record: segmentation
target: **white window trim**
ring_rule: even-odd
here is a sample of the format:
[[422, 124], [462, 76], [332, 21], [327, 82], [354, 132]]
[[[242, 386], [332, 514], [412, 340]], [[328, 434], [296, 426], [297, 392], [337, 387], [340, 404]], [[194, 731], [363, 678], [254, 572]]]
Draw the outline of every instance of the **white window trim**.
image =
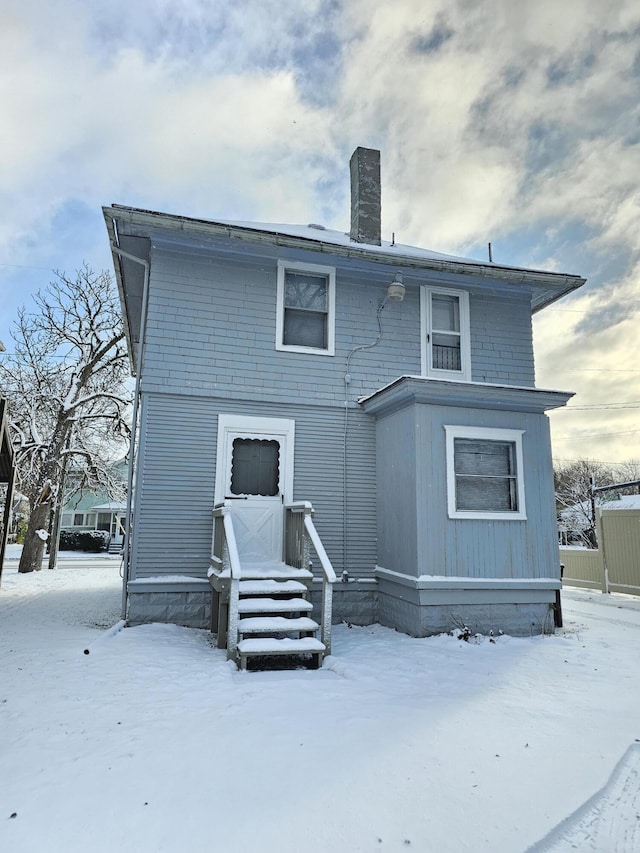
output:
[[[277, 273], [277, 305], [275, 350], [330, 356], [335, 356], [335, 267], [291, 261], [278, 260]], [[328, 279], [327, 308], [327, 349], [294, 345], [287, 345], [283, 344], [284, 324], [284, 309], [285, 275], [286, 270], [292, 270], [314, 274], [326, 275]]]
[[[523, 430], [445, 425], [446, 442], [447, 488], [449, 518], [460, 519], [508, 520], [526, 520], [525, 492], [522, 442]], [[454, 440], [457, 438], [479, 439], [490, 441], [506, 441], [514, 443], [516, 454], [516, 482], [518, 502], [518, 510], [513, 512], [495, 511], [458, 510], [456, 504], [456, 487], [454, 461]]]
[[[427, 377], [449, 379], [460, 381], [471, 381], [470, 338], [469, 303], [469, 295], [467, 291], [427, 285], [422, 285], [420, 291], [421, 339], [421, 374]], [[432, 333], [431, 324], [431, 297], [435, 294], [459, 297], [460, 321], [461, 371], [455, 371], [436, 369], [431, 366], [430, 351], [430, 345]]]
[[230, 480], [230, 472], [227, 463], [230, 458], [230, 446], [234, 438], [240, 434], [244, 437], [276, 438], [282, 441], [284, 448], [284, 458], [281, 470], [281, 491], [285, 503], [292, 503], [293, 497], [295, 424], [294, 419], [286, 419], [225, 414], [218, 414], [218, 424], [215, 489], [214, 487], [215, 503], [222, 503], [225, 498], [227, 484]]

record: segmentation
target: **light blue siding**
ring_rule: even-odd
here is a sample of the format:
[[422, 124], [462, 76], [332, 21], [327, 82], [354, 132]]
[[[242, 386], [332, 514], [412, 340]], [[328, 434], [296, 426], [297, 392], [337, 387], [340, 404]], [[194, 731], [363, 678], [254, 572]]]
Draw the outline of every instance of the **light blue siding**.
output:
[[[266, 388], [271, 399], [341, 404], [344, 399], [344, 378], [347, 356], [353, 348], [374, 342], [378, 333], [376, 311], [394, 271], [377, 266], [372, 269], [346, 268], [343, 260], [290, 250], [285, 254], [304, 260], [336, 265], [336, 356], [329, 356], [275, 351], [277, 249], [260, 247], [258, 255], [230, 254], [219, 256], [179, 252], [175, 247], [154, 246], [143, 381], [143, 389], [182, 394], [226, 396], [237, 399], [264, 397]], [[525, 290], [484, 292], [480, 283], [477, 294], [472, 288], [470, 303], [472, 376], [473, 380], [532, 387], [534, 380], [529, 293]], [[403, 303], [388, 303], [382, 312], [383, 336], [377, 347], [357, 352], [350, 362], [350, 399], [369, 394], [402, 375], [420, 375], [420, 284], [429, 283], [424, 275], [404, 275], [407, 293]], [[439, 278], [439, 285], [451, 284]]]
[[[355, 406], [355, 401], [403, 375], [420, 375], [420, 285], [461, 286], [443, 276], [429, 282], [423, 273], [403, 274], [407, 292], [403, 303], [387, 303], [381, 314], [383, 334], [377, 346], [353, 353], [349, 368], [350, 384], [344, 382], [347, 357], [353, 349], [373, 342], [378, 334], [376, 314], [393, 272], [376, 264], [348, 264], [342, 259], [274, 247], [238, 247], [177, 244], [155, 239], [151, 250], [151, 283], [142, 380], [143, 404], [133, 563], [134, 577], [183, 573], [203, 578], [208, 568], [219, 412], [294, 418], [296, 423], [295, 498], [314, 502], [319, 533], [338, 572], [345, 568], [353, 575], [370, 576], [376, 563], [410, 573], [458, 574], [463, 563], [472, 575], [505, 576], [504, 572], [539, 572], [552, 559], [547, 545], [539, 540], [536, 489], [549, 487], [531, 473], [526, 495], [533, 514], [529, 533], [514, 535], [513, 523], [451, 522], [446, 516], [443, 418], [457, 424], [464, 411], [456, 408], [451, 414], [426, 405], [402, 411], [378, 426], [377, 457], [374, 419]], [[472, 376], [475, 381], [534, 386], [529, 292], [478, 282], [466, 283], [470, 290]], [[336, 266], [336, 357], [276, 351], [275, 347], [277, 258], [282, 257]], [[350, 401], [347, 458], [347, 555], [343, 543], [345, 387]], [[527, 417], [482, 411], [466, 422], [505, 426], [523, 422]], [[548, 452], [548, 441], [527, 438], [527, 460]], [[480, 552], [495, 554], [490, 566], [478, 558]], [[378, 505], [376, 530], [376, 466], [378, 471]]]
[[316, 511], [315, 523], [330, 558], [339, 573], [345, 568], [355, 576], [371, 576], [376, 559], [375, 473], [375, 424], [371, 418], [357, 410], [349, 413], [348, 443], [350, 456], [347, 487], [347, 538], [348, 561], [345, 567], [343, 546], [343, 459], [344, 413], [339, 408], [267, 403], [250, 404], [224, 400], [176, 395], [151, 394], [145, 396], [142, 414], [140, 457], [137, 479], [136, 529], [132, 578], [181, 574], [205, 578], [209, 563], [214, 493], [218, 413], [291, 418], [295, 420], [294, 500], [311, 500]]
[[[294, 499], [313, 502], [316, 525], [335, 570], [357, 578], [373, 578], [376, 565], [405, 576], [440, 575], [451, 577], [524, 579], [556, 576], [558, 562], [553, 509], [548, 423], [543, 415], [448, 405], [413, 403], [374, 418], [355, 402], [403, 376], [421, 375], [420, 287], [425, 284], [469, 290], [472, 378], [475, 382], [534, 388], [530, 294], [528, 287], [415, 270], [403, 270], [406, 297], [402, 303], [388, 302], [381, 313], [382, 337], [375, 347], [353, 351], [375, 341], [379, 332], [376, 313], [396, 270], [372, 262], [236, 240], [166, 237], [151, 233], [151, 282], [141, 387], [143, 392], [132, 561], [132, 580], [180, 574], [205, 579], [209, 563], [219, 413], [294, 419], [295, 423]], [[523, 429], [527, 522], [452, 520], [447, 517], [444, 423]], [[277, 351], [275, 347], [277, 259], [336, 266], [336, 356]], [[416, 583], [410, 593], [386, 579], [386, 612], [411, 606], [416, 612], [395, 622], [423, 633], [420, 610], [426, 594]], [[378, 596], [371, 580], [366, 594]], [[345, 410], [349, 415], [345, 449]], [[350, 353], [349, 382], [344, 381]]]
[[[478, 578], [555, 578], [559, 576], [559, 560], [555, 529], [552, 471], [548, 419], [544, 415], [416, 404], [379, 418], [377, 428], [379, 470], [378, 475], [379, 563], [387, 569], [414, 576], [426, 575]], [[523, 444], [526, 521], [452, 519], [448, 517], [444, 424], [524, 430]], [[398, 479], [406, 484], [404, 493], [398, 491]], [[414, 476], [409, 470], [412, 463], [416, 467]], [[391, 457], [393, 445], [397, 452]]]

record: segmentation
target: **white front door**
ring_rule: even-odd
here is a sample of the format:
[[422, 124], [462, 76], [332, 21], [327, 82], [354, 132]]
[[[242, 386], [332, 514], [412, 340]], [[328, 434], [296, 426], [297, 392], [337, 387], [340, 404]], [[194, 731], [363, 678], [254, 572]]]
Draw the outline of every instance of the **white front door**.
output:
[[293, 421], [287, 420], [220, 415], [218, 427], [218, 463], [216, 477], [216, 504], [224, 501], [231, 510], [238, 549], [241, 561], [282, 561], [284, 504], [291, 500], [293, 456]]

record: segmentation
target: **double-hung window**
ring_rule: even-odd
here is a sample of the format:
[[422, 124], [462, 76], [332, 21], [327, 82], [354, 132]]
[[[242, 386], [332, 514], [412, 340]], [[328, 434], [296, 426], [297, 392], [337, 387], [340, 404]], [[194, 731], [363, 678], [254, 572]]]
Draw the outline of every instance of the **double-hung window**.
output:
[[276, 350], [331, 355], [335, 354], [335, 268], [311, 264], [304, 264], [296, 262], [278, 261], [277, 295]]
[[422, 374], [426, 376], [471, 381], [469, 321], [469, 305], [468, 292], [424, 286], [421, 289], [422, 362]]
[[518, 430], [455, 426], [445, 426], [446, 441], [448, 503], [448, 513], [450, 518], [457, 518], [518, 520], [526, 518], [523, 472], [522, 431]]

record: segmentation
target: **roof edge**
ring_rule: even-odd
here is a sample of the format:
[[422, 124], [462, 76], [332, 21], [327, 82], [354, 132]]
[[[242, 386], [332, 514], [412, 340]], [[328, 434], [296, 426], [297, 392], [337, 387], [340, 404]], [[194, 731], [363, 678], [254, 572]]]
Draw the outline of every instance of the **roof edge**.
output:
[[102, 208], [105, 219], [109, 218], [143, 226], [154, 226], [195, 233], [207, 233], [294, 248], [301, 248], [348, 258], [365, 258], [372, 262], [389, 264], [409, 269], [424, 269], [508, 281], [513, 283], [552, 287], [555, 292], [531, 304], [534, 313], [583, 285], [587, 279], [577, 275], [527, 269], [469, 260], [465, 261], [415, 257], [391, 252], [385, 249], [367, 245], [362, 247], [357, 244], [346, 246], [309, 237], [295, 236], [274, 230], [270, 230], [182, 216], [116, 204]]

